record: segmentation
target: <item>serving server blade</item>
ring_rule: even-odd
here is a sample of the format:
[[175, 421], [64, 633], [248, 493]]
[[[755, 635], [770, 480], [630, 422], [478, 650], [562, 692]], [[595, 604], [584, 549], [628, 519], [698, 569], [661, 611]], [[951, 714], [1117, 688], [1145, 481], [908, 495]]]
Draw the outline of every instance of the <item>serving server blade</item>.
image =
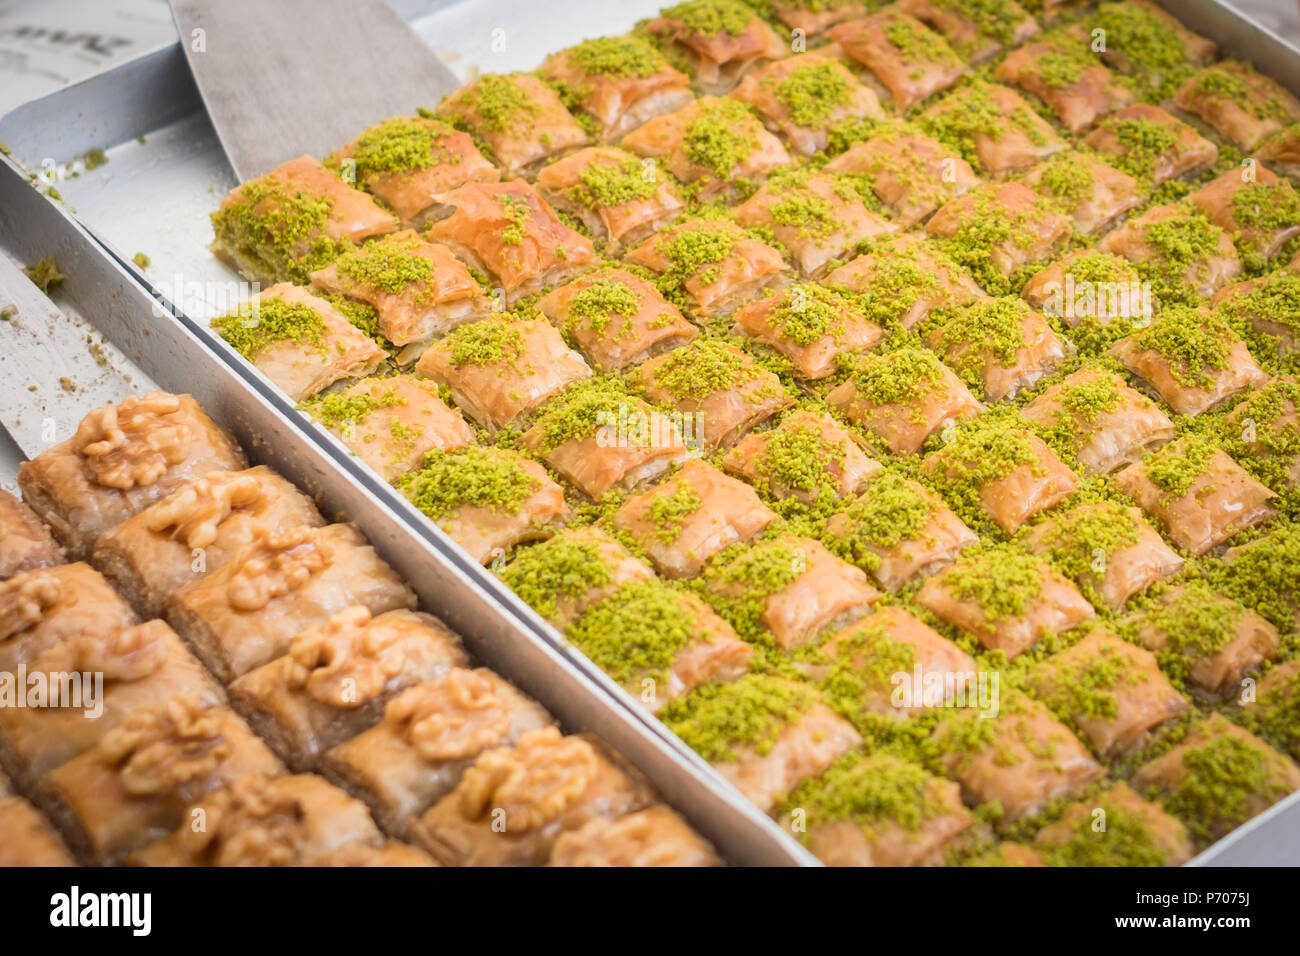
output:
[[461, 84], [451, 71], [384, 0], [170, 0], [182, 48], [223, 149], [240, 181], [246, 181], [302, 154], [321, 157], [352, 139], [359, 131], [389, 116], [412, 114], [419, 106], [430, 106]]

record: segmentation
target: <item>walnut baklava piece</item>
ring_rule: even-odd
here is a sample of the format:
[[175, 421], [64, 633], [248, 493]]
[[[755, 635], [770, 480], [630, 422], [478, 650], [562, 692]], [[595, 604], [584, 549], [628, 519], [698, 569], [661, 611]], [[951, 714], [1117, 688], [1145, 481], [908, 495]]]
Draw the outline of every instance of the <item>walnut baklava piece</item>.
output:
[[484, 74], [447, 96], [438, 107], [438, 115], [453, 125], [467, 131], [485, 144], [490, 154], [510, 177], [520, 176], [527, 168], [535, 168], [548, 158], [589, 142], [588, 134], [565, 107], [557, 93], [541, 79], [531, 73]]
[[1040, 117], [1023, 97], [1011, 88], [982, 81], [976, 81], [949, 94], [926, 109], [917, 119], [918, 126], [929, 135], [958, 151], [963, 158], [977, 166], [978, 171], [1000, 178], [1031, 166], [1068, 146], [1048, 122]]
[[1300, 199], [1291, 183], [1259, 165], [1230, 170], [1190, 194], [1186, 200], [1201, 209], [1209, 219], [1233, 237], [1243, 254], [1252, 253], [1267, 259], [1279, 255], [1288, 242], [1300, 233]]
[[555, 843], [548, 865], [563, 867], [676, 867], [719, 866], [721, 862], [713, 848], [668, 806], [656, 805], [647, 809], [628, 814], [616, 819], [596, 818], [577, 829], [562, 833]]
[[468, 866], [503, 865], [538, 865], [546, 863], [559, 836], [599, 818], [614, 819], [649, 806], [655, 801], [649, 785], [616, 766], [599, 742], [578, 736], [563, 736], [558, 729], [547, 727], [526, 732], [514, 745], [498, 747], [482, 754], [462, 775], [456, 787], [410, 824], [412, 838], [445, 865]]
[[374, 551], [355, 527], [345, 523], [318, 527], [300, 526], [277, 532], [260, 528], [255, 539], [214, 572], [171, 593], [165, 603], [167, 619], [224, 684], [288, 652], [294, 636], [305, 627], [327, 621], [335, 612], [360, 603], [375, 613], [416, 606], [414, 593]]
[[696, 83], [706, 92], [719, 95], [733, 88], [750, 68], [765, 60], [777, 59], [789, 55], [789, 49], [780, 36], [744, 0], [688, 0], [661, 10], [659, 16], [644, 25], [646, 31], [670, 44], [674, 52], [687, 58]]
[[998, 64], [994, 72], [999, 80], [1017, 85], [1042, 99], [1050, 108], [1062, 125], [1072, 133], [1079, 133], [1116, 109], [1133, 103], [1134, 95], [1130, 87], [1101, 64], [1091, 49], [1093, 39], [1080, 24], [1014, 50]]
[[1099, 232], [1141, 203], [1145, 197], [1141, 186], [1133, 176], [1085, 153], [1071, 151], [1057, 154], [1041, 164], [1030, 169], [1023, 177], [1023, 182], [1040, 195], [1055, 203], [1071, 217], [1076, 232], [1083, 235]]
[[306, 627], [295, 636], [287, 654], [243, 675], [230, 686], [232, 704], [290, 768], [301, 771], [313, 768], [322, 752], [368, 728], [380, 719], [385, 702], [406, 688], [468, 662], [458, 638], [432, 616], [402, 609], [374, 615], [362, 605], [343, 608], [324, 622]]
[[100, 573], [86, 564], [78, 562], [22, 572], [0, 584], [0, 671], [13, 672], [18, 666], [31, 662], [49, 648], [87, 633], [109, 637], [137, 623], [131, 608], [113, 589]]
[[862, 301], [821, 285], [800, 284], [766, 296], [738, 310], [735, 316], [736, 326], [748, 336], [780, 353], [793, 363], [795, 374], [806, 380], [822, 379], [833, 374], [844, 360], [854, 353], [872, 348], [884, 339], [884, 330], [868, 318]]
[[862, 18], [839, 24], [830, 31], [829, 37], [850, 58], [866, 67], [890, 94], [896, 110], [903, 111], [950, 87], [967, 71], [968, 67], [942, 36], [895, 5]]
[[233, 189], [211, 216], [214, 233], [213, 252], [251, 281], [269, 284], [288, 281], [306, 283], [311, 272], [327, 264], [340, 253], [365, 240], [397, 230], [399, 224], [392, 214], [377, 204], [370, 195], [345, 183], [340, 176], [311, 156], [302, 156]]
[[553, 723], [546, 712], [490, 670], [455, 667], [402, 691], [384, 705], [383, 719], [369, 729], [332, 747], [321, 757], [320, 772], [363, 799], [386, 832], [407, 836], [409, 823], [455, 787], [465, 769], [485, 750], [516, 744], [524, 734]]
[[399, 477], [394, 484], [425, 515], [478, 562], [487, 565], [502, 557], [508, 549], [519, 543], [548, 535], [570, 514], [562, 488], [539, 463], [508, 449], [470, 445], [460, 448], [427, 452], [421, 465]]
[[76, 862], [58, 834], [37, 809], [25, 799], [11, 794], [4, 777], [0, 774], [0, 867], [73, 867]]
[[241, 469], [247, 466], [242, 452], [226, 432], [210, 420], [191, 396], [152, 392], [95, 409], [82, 420], [73, 436], [20, 466], [18, 477], [24, 500], [49, 527], [72, 559], [87, 558], [97, 537], [186, 483], [211, 471]]
[[314, 503], [295, 487], [263, 465], [248, 470], [213, 472], [189, 483], [98, 538], [91, 560], [146, 619], [160, 615], [167, 594], [220, 568], [262, 531], [277, 533], [299, 526], [316, 526], [324, 523]]
[[47, 526], [20, 498], [0, 489], [0, 581], [6, 580], [21, 572], [64, 563], [63, 551], [53, 539]]
[[1082, 141], [1082, 145], [1103, 155], [1111, 165], [1129, 174], [1146, 186], [1153, 188], [1169, 180], [1195, 173], [1215, 163], [1218, 157], [1218, 147], [1211, 141], [1201, 136], [1192, 126], [1177, 119], [1159, 107], [1147, 104], [1135, 104], [1118, 110], [1105, 118]]
[[[1191, 859], [1194, 849], [1186, 827], [1156, 804], [1143, 799], [1124, 783], [1117, 783], [1095, 798], [1083, 800], [1067, 807], [1058, 821], [1041, 829], [1035, 839], [1035, 845], [1054, 866], [1181, 866]], [[1105, 825], [1098, 828], [1099, 820]]]
[[850, 432], [827, 414], [795, 409], [773, 428], [748, 434], [723, 458], [722, 465], [726, 470], [742, 478], [769, 498], [780, 501], [790, 499], [815, 508], [833, 507], [837, 501], [856, 496], [881, 469], [881, 464], [866, 455]]
[[1207, 68], [1189, 79], [1180, 87], [1174, 99], [1178, 107], [1198, 117], [1236, 147], [1244, 151], [1251, 151], [1268, 137], [1300, 119], [1300, 101], [1275, 81], [1257, 72], [1249, 65], [1233, 60], [1226, 60]]
[[1101, 250], [1121, 256], [1135, 263], [1144, 279], [1149, 280], [1157, 297], [1163, 300], [1194, 301], [1196, 296], [1209, 296], [1226, 283], [1240, 275], [1243, 269], [1231, 236], [1210, 220], [1199, 209], [1177, 205], [1154, 206], [1109, 234], [1101, 242]]
[[339, 380], [372, 374], [387, 355], [383, 348], [352, 324], [344, 313], [334, 305], [299, 286], [283, 283], [262, 290], [257, 296], [230, 313], [211, 320], [211, 327], [238, 353], [296, 402], [309, 398]]
[[951, 310], [986, 297], [978, 285], [934, 244], [911, 234], [885, 237], [876, 244], [874, 251], [856, 258], [831, 272], [822, 282], [826, 287], [846, 289], [858, 295], [861, 309], [881, 327], [895, 324], [911, 330], [936, 309]]
[[1058, 338], [1042, 314], [1032, 309], [1021, 299], [1010, 296], [978, 302], [964, 309], [927, 334], [927, 342], [969, 387], [977, 387], [988, 401], [1000, 401], [1011, 398], [1057, 369], [1070, 354], [1066, 344]]

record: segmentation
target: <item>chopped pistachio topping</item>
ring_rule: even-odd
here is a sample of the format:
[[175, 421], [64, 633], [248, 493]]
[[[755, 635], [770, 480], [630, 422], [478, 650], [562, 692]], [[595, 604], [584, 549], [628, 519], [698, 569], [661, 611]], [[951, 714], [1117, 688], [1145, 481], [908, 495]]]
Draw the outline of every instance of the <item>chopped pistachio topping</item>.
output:
[[1024, 615], [1041, 596], [1044, 580], [1041, 559], [1009, 547], [995, 547], [976, 552], [969, 552], [946, 572], [943, 581], [947, 590], [956, 600], [973, 602], [981, 608], [987, 621], [993, 621]]
[[1199, 435], [1189, 434], [1178, 441], [1165, 446], [1156, 452], [1145, 461], [1144, 467], [1147, 477], [1171, 499], [1186, 495], [1195, 481], [1206, 473], [1218, 449], [1216, 445]]
[[538, 416], [537, 423], [540, 433], [542, 454], [548, 454], [570, 440], [582, 441], [593, 436], [610, 415], [617, 415], [620, 408], [638, 409], [643, 407], [643, 403], [628, 391], [619, 380], [610, 378], [590, 378], [576, 382], [559, 395], [547, 402]]
[[912, 403], [940, 387], [944, 380], [944, 366], [933, 353], [925, 349], [904, 347], [891, 352], [871, 355], [863, 359], [853, 373], [852, 380], [859, 396], [875, 406]]
[[431, 450], [420, 467], [399, 477], [395, 483], [421, 512], [435, 520], [463, 506], [482, 507], [505, 513], [515, 513], [540, 486], [539, 479], [525, 471], [519, 457], [498, 449], [471, 446], [455, 450]]
[[521, 599], [544, 617], [554, 617], [558, 598], [575, 598], [612, 581], [612, 572], [596, 544], [561, 535], [522, 550], [501, 572], [501, 578]]
[[854, 753], [839, 760], [820, 776], [807, 780], [791, 793], [781, 816], [787, 816], [793, 808], [804, 809], [810, 829], [839, 821], [852, 821], [869, 834], [899, 826], [908, 831], [918, 830], [925, 822], [952, 811], [938, 795], [935, 785], [937, 780], [920, 767], [892, 756]]
[[1076, 508], [1056, 518], [1048, 525], [1041, 540], [1046, 549], [1044, 556], [1058, 571], [1087, 589], [1093, 589], [1099, 576], [1093, 569], [1096, 554], [1104, 555], [1108, 562], [1125, 549], [1137, 544], [1140, 538], [1138, 521], [1122, 503], [1110, 499]]
[[852, 103], [852, 76], [841, 64], [829, 60], [796, 68], [776, 85], [774, 91], [777, 98], [788, 110], [795, 125], [807, 128], [822, 128], [838, 108]]
[[938, 501], [913, 482], [893, 472], [885, 472], [873, 479], [863, 495], [852, 503], [845, 512], [847, 522], [842, 535], [832, 536], [831, 547], [850, 561], [871, 570], [879, 566], [880, 558], [876, 551], [895, 548], [903, 542], [917, 539], [924, 531], [940, 506]]
[[309, 282], [310, 273], [327, 265], [349, 246], [345, 243], [336, 243], [323, 234], [333, 205], [332, 197], [290, 190], [281, 180], [266, 176], [242, 185], [235, 199], [212, 214], [213, 227], [218, 238], [235, 249], [239, 256], [252, 262], [260, 272], [278, 281], [287, 280], [302, 284]]
[[1253, 805], [1260, 801], [1270, 804], [1288, 793], [1290, 788], [1278, 765], [1285, 759], [1234, 735], [1224, 734], [1182, 753], [1182, 777], [1163, 799], [1164, 806], [1187, 825], [1189, 830], [1199, 841], [1206, 842], [1248, 820], [1253, 815]]
[[676, 399], [700, 400], [720, 391], [736, 388], [758, 377], [761, 371], [742, 351], [724, 342], [714, 339], [698, 339], [692, 343], [672, 351], [654, 371], [654, 381]]
[[667, 19], [681, 21], [690, 31], [708, 37], [724, 32], [732, 36], [743, 35], [755, 18], [754, 10], [740, 0], [689, 0], [661, 10], [661, 15]]
[[630, 158], [621, 163], [593, 162], [584, 167], [579, 174], [580, 183], [570, 190], [570, 195], [573, 200], [590, 209], [615, 206], [634, 201], [648, 199], [654, 196], [659, 187], [658, 183], [645, 175], [640, 161]]
[[696, 689], [689, 694], [670, 702], [660, 714], [665, 725], [705, 759], [711, 762], [727, 762], [737, 760], [739, 747], [752, 747], [759, 755], [768, 754], [783, 730], [799, 721], [815, 700], [815, 692], [807, 686], [766, 676], [752, 674], [728, 684], [710, 683]]
[[569, 308], [568, 321], [583, 320], [587, 327], [598, 333], [602, 333], [616, 316], [629, 317], [636, 314], [640, 307], [640, 296], [623, 282], [613, 278], [601, 278], [593, 281], [575, 296]]
[[657, 494], [651, 502], [648, 511], [648, 518], [655, 528], [655, 536], [665, 544], [672, 544], [680, 536], [685, 520], [699, 511], [703, 501], [689, 482], [683, 479], [676, 482], [671, 492]]
[[636, 678], [649, 678], [659, 682], [666, 680], [677, 653], [687, 646], [708, 636], [701, 633], [698, 609], [686, 594], [655, 580], [625, 583], [611, 596], [594, 605], [566, 630], [566, 637], [599, 667], [621, 684]]
[[738, 100], [723, 98], [702, 105], [699, 113], [687, 123], [683, 137], [683, 149], [688, 160], [711, 171], [718, 179], [729, 180], [734, 172], [758, 147], [758, 123], [750, 109]]
[[450, 132], [449, 128], [438, 121], [421, 117], [396, 117], [385, 121], [363, 132], [356, 140], [353, 149], [353, 157], [358, 182], [364, 184], [379, 176], [428, 168], [438, 164], [458, 162], [460, 157], [443, 149], [442, 144]]
[[985, 365], [991, 359], [1006, 368], [1014, 367], [1027, 344], [1024, 336], [1023, 323], [1030, 309], [1022, 300], [1010, 296], [978, 302], [959, 313], [942, 326], [938, 334], [939, 343], [959, 377], [969, 385], [983, 387]]
[[540, 110], [513, 75], [487, 74], [480, 77], [471, 88], [463, 92], [452, 104], [457, 108], [477, 113], [484, 128], [494, 133], [506, 133], [513, 129], [526, 127], [530, 118]]
[[1105, 813], [1105, 829], [1097, 831], [1093, 812], [1080, 814], [1072, 822], [1068, 839], [1042, 850], [1044, 857], [1051, 865], [1075, 867], [1094, 866], [1127, 867], [1155, 867], [1169, 865], [1166, 851], [1159, 845], [1151, 828], [1143, 817], [1126, 806], [1103, 797], [1097, 805]]
[[1176, 149], [1179, 141], [1178, 134], [1166, 124], [1147, 118], [1123, 118], [1113, 117], [1102, 121], [1102, 128], [1113, 131], [1123, 151], [1110, 157], [1116, 167], [1140, 180], [1150, 181], [1154, 175], [1157, 163]]
[[1235, 336], [1222, 320], [1189, 307], [1170, 306], [1163, 310], [1153, 324], [1133, 334], [1133, 342], [1139, 349], [1155, 351], [1167, 361], [1171, 375], [1182, 385], [1203, 388], [1212, 384], [1215, 372], [1227, 370]]
[[391, 295], [400, 295], [415, 285], [432, 283], [434, 277], [433, 266], [428, 260], [413, 253], [422, 244], [418, 238], [386, 236], [368, 241], [362, 247], [345, 252], [336, 262], [340, 273], [360, 285], [374, 288]]
[[348, 423], [361, 424], [374, 410], [394, 407], [407, 404], [405, 399], [397, 395], [396, 389], [390, 388], [381, 394], [358, 394], [334, 393], [322, 396], [315, 400], [303, 403], [300, 407], [310, 412], [316, 419], [329, 428], [338, 428]]
[[586, 40], [567, 50], [568, 61], [586, 74], [624, 77], [648, 77], [658, 72], [666, 66], [664, 58], [649, 42], [638, 36], [600, 37]]
[[236, 311], [212, 320], [211, 325], [230, 345], [246, 358], [253, 362], [268, 346], [285, 341], [325, 350], [326, 327], [320, 314], [308, 305], [289, 302], [281, 297], [259, 299], [255, 305], [247, 304]]

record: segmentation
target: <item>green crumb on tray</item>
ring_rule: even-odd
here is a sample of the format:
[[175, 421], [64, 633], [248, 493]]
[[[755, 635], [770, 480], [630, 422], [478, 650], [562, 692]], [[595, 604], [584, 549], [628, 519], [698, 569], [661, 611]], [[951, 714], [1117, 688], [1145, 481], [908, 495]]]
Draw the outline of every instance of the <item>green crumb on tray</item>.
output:
[[84, 167], [87, 171], [96, 169], [110, 162], [105, 152], [102, 148], [96, 147], [88, 151], [83, 155], [82, 160]]
[[0, 154], [7, 156], [11, 156], [12, 154], [10, 147], [2, 141], [0, 141]]
[[132, 260], [136, 265], [142, 269], [148, 269], [151, 265], [151, 260], [149, 256], [142, 252], [137, 252], [132, 258]]
[[46, 189], [43, 193], [50, 199], [60, 202], [64, 202], [62, 195], [55, 187], [51, 186]]
[[146, 138], [144, 134], [138, 134], [136, 138], [137, 143], [143, 145], [147, 142]]
[[24, 269], [24, 273], [43, 293], [48, 294], [61, 285], [65, 277], [59, 270], [53, 257], [45, 257], [33, 265]]
[[11, 306], [0, 309], [0, 321], [9, 321], [17, 315], [17, 309]]

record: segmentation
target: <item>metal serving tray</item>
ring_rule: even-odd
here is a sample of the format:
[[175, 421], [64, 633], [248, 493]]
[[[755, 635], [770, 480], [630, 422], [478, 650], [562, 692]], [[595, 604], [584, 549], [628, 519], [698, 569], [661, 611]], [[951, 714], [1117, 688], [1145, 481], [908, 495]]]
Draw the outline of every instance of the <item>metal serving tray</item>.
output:
[[[67, 209], [40, 196], [11, 162], [0, 168], [0, 247], [25, 263], [53, 253], [68, 274], [59, 304], [92, 318], [93, 326], [161, 387], [193, 392], [216, 419], [234, 430], [253, 458], [266, 462], [359, 524], [385, 558], [410, 581], [427, 605], [463, 633], [475, 654], [543, 702], [570, 728], [596, 731], [646, 772], [665, 796], [736, 863], [817, 863], [812, 857], [498, 581], [468, 557], [399, 495], [358, 463], [334, 437], [306, 423], [284, 396], [207, 329], [206, 320], [233, 307], [240, 278], [211, 255], [208, 214], [236, 183], [202, 107], [178, 43], [10, 111], [0, 122], [0, 138], [30, 171], [77, 176], [54, 181]], [[661, 0], [629, 0], [594, 6], [579, 0], [554, 0], [542, 6], [513, 0], [393, 0], [394, 5], [457, 75], [534, 68], [546, 53], [590, 36], [622, 32], [663, 5]], [[1300, 51], [1217, 0], [1161, 0], [1174, 15], [1300, 95]], [[1300, 794], [1295, 794], [1202, 853], [1191, 865], [1300, 864]], [[0, 338], [0, 379], [15, 397], [0, 394], [0, 407], [23, 400], [22, 389], [6, 371], [4, 338]], [[75, 159], [96, 147], [106, 150], [109, 164], [84, 171]], [[145, 271], [129, 261], [139, 251], [153, 260]], [[159, 316], [157, 302], [176, 304]], [[0, 287], [8, 281], [0, 260]]]

